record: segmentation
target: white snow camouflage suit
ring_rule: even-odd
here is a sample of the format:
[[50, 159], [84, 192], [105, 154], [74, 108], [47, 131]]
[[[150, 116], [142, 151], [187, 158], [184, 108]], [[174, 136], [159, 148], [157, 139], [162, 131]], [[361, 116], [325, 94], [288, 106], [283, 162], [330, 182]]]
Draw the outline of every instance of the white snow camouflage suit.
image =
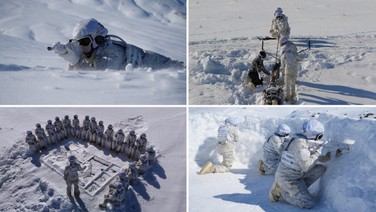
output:
[[281, 66], [282, 74], [284, 82], [284, 97], [286, 101], [291, 102], [295, 101], [296, 99], [296, 82], [299, 68], [298, 61], [300, 61], [300, 57], [298, 56], [297, 49], [296, 45], [291, 42], [292, 41], [287, 41], [286, 45], [283, 48], [281, 58]]
[[223, 159], [221, 165], [214, 165], [214, 172], [217, 173], [228, 172], [232, 166], [234, 159], [234, 146], [233, 142], [237, 142], [238, 140], [238, 129], [237, 127], [230, 124], [225, 124], [227, 125], [221, 125], [218, 130], [217, 140], [218, 140], [217, 146], [217, 150], [218, 154], [222, 155]]
[[172, 67], [181, 69], [185, 68], [182, 62], [172, 60], [169, 58], [154, 52], [144, 50], [136, 46], [120, 41], [115, 41], [110, 39], [110, 37], [106, 37], [106, 41], [95, 50], [89, 58], [85, 57], [84, 53], [75, 65], [69, 64], [69, 70], [103, 70], [108, 69], [121, 70], [125, 70], [125, 68], [128, 64], [132, 64], [133, 68], [140, 67], [149, 67], [153, 69], [160, 69]]
[[283, 14], [281, 15], [273, 18], [271, 27], [270, 32], [271, 36], [278, 39], [279, 38], [286, 36], [289, 37], [290, 35], [290, 28], [288, 22], [288, 17]]
[[274, 134], [264, 143], [263, 148], [263, 161], [265, 165], [265, 174], [270, 175], [268, 174], [273, 174], [276, 172], [278, 165], [280, 161], [281, 154], [283, 149], [283, 145], [282, 144], [286, 141], [287, 137], [283, 137], [278, 135], [279, 134]]
[[316, 180], [322, 176], [326, 169], [324, 165], [320, 164], [316, 164], [318, 158], [320, 154], [320, 150], [312, 154], [309, 150], [309, 144], [306, 137], [303, 135], [297, 135], [297, 137], [291, 140], [290, 144], [286, 146], [286, 150], [282, 152], [281, 161], [277, 169], [275, 176], [275, 180], [282, 189], [281, 197], [291, 204], [298, 207], [305, 208], [312, 208], [315, 204], [313, 196], [309, 193], [308, 189]]

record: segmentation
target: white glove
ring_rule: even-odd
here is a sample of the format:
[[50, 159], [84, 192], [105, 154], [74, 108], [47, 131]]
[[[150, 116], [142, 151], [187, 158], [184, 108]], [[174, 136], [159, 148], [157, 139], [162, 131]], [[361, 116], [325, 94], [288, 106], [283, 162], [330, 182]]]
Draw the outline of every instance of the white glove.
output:
[[80, 59], [82, 55], [82, 52], [78, 42], [70, 42], [64, 45], [65, 44], [60, 44], [60, 42], [59, 42], [55, 44], [54, 44], [53, 48], [55, 53], [59, 54], [63, 59], [67, 61], [72, 65], [73, 65], [77, 64]]
[[59, 42], [55, 43], [52, 47], [52, 51], [53, 49], [54, 53], [59, 54], [63, 54], [67, 53], [67, 51], [64, 44], [62, 44]]
[[318, 158], [321, 154], [322, 150], [322, 146], [320, 147], [315, 151], [314, 156], [315, 154]]

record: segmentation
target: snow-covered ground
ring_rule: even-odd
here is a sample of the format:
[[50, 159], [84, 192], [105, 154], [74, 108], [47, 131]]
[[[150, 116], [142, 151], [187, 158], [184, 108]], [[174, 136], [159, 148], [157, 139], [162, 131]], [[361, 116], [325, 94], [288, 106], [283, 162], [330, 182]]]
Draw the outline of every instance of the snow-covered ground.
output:
[[[376, 147], [374, 142], [376, 138], [376, 107], [284, 107], [280, 108], [270, 107], [237, 107], [233, 108], [220, 107], [216, 108], [190, 108], [189, 113], [188, 133], [189, 139], [189, 211], [302, 211], [306, 210], [289, 205], [285, 202], [270, 203], [268, 199], [268, 192], [274, 180], [274, 176], [262, 176], [258, 174], [257, 162], [262, 156], [262, 148], [264, 141], [275, 131], [277, 124], [287, 123], [295, 134], [301, 132], [303, 120], [314, 119], [318, 120], [325, 125], [324, 139], [334, 144], [345, 140], [354, 142], [352, 151], [339, 157], [326, 162], [327, 170], [319, 182], [314, 184], [310, 189], [316, 198], [317, 203], [311, 211], [376, 211], [376, 205], [375, 197], [376, 191], [376, 183], [374, 177], [376, 173]], [[198, 175], [197, 173], [205, 162], [209, 160], [217, 163], [222, 160], [215, 152], [216, 139], [218, 126], [228, 117], [234, 117], [239, 123], [239, 140], [235, 145], [235, 163], [230, 173]]]
[[[300, 53], [303, 60], [301, 64], [302, 68], [298, 75], [297, 89], [299, 94], [298, 104], [341, 105], [365, 105], [376, 104], [376, 74], [373, 70], [376, 66], [376, 31], [373, 21], [376, 17], [376, 3], [372, 0], [363, 0], [359, 1], [347, 0], [342, 1], [336, 0], [329, 1], [323, 0], [314, 1], [303, 0], [272, 0], [268, 1], [260, 0], [248, 1], [230, 0], [192, 0], [189, 5], [189, 104], [219, 105], [240, 104], [262, 104], [262, 92], [267, 85], [252, 90], [243, 83], [252, 61], [261, 49], [261, 42], [256, 37], [268, 36], [274, 11], [277, 7], [281, 7], [288, 18], [291, 29], [292, 41], [297, 44], [299, 50], [307, 48], [307, 42], [311, 41], [311, 50]], [[264, 48], [267, 52], [275, 54], [277, 41], [265, 41]], [[264, 63], [269, 71], [276, 61], [270, 55]]]
[[[71, 151], [79, 158], [85, 158], [85, 155], [93, 155], [122, 168], [127, 167], [128, 161], [123, 155], [110, 152], [74, 139], [70, 139], [51, 147], [39, 154], [27, 155], [28, 147], [24, 140], [26, 130], [35, 130], [35, 124], [39, 123], [44, 127], [48, 119], [54, 119], [57, 115], [61, 118], [68, 114], [71, 118], [76, 113], [81, 121], [87, 115], [96, 117], [97, 121], [102, 120], [106, 126], [113, 123], [115, 130], [122, 129], [126, 132], [133, 129], [139, 134], [145, 131], [149, 143], [154, 145], [158, 152], [158, 163], [155, 163], [146, 176], [139, 177], [140, 181], [129, 190], [125, 204], [114, 209], [114, 211], [170, 211], [186, 211], [186, 111], [184, 107], [176, 108], [169, 108], [0, 108], [0, 211], [99, 211], [98, 204], [103, 201], [103, 195], [108, 192], [108, 185], [101, 187], [97, 194], [93, 195], [94, 191], [81, 189], [80, 197], [68, 198], [66, 194], [66, 185], [62, 177], [57, 171], [67, 162], [65, 146], [69, 146]], [[100, 164], [92, 161], [92, 170], [97, 174], [102, 170]], [[112, 175], [116, 172], [109, 172], [104, 178], [99, 178], [98, 183]]]
[[128, 67], [123, 71], [108, 70], [104, 71], [67, 71], [68, 63], [54, 53], [47, 51], [47, 47], [58, 41], [65, 43], [71, 38], [74, 26], [79, 20], [94, 17], [109, 30], [109, 34], [118, 35], [129, 43], [167, 56], [186, 63], [186, 0], [139, 1], [125, 0], [83, 0], [61, 1], [35, 0], [21, 0], [17, 1], [0, 1], [0, 104], [13, 104], [44, 105], [48, 104], [67, 105], [73, 104], [78, 105], [146, 104], [169, 105], [186, 104], [186, 70], [167, 69], [155, 71], [144, 68], [135, 69]]

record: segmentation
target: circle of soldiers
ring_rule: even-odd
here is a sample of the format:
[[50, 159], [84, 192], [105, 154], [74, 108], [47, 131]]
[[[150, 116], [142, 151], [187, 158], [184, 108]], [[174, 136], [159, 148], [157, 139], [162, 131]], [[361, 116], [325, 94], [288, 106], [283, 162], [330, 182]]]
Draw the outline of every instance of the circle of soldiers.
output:
[[[34, 152], [38, 152], [71, 137], [78, 139], [111, 151], [124, 154], [130, 160], [129, 167], [121, 170], [116, 178], [115, 183], [110, 185], [109, 193], [104, 196], [104, 202], [98, 206], [104, 208], [109, 201], [116, 205], [122, 203], [129, 188], [137, 180], [139, 176], [145, 174], [156, 158], [156, 152], [153, 145], [149, 145], [145, 133], [141, 133], [138, 139], [136, 133], [133, 129], [126, 136], [121, 128], [115, 132], [112, 124], [109, 124], [106, 130], [103, 121], [95, 122], [97, 118], [86, 116], [81, 125], [77, 115], [71, 121], [68, 115], [66, 115], [62, 121], [57, 116], [52, 124], [52, 120], [48, 120], [44, 130], [38, 122], [36, 125], [35, 136], [32, 131], [27, 131], [26, 142], [29, 146], [30, 151]], [[78, 165], [75, 156], [70, 156], [68, 168]], [[72, 195], [70, 189], [66, 189], [68, 196]], [[75, 194], [79, 196], [79, 191], [75, 189]], [[72, 182], [67, 181], [67, 185]]]

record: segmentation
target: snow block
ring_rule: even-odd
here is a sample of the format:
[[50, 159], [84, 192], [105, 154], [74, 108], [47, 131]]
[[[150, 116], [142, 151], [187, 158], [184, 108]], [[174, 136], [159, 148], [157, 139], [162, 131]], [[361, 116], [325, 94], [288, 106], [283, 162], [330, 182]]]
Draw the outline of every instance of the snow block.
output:
[[51, 169], [59, 174], [63, 177], [64, 173], [64, 169], [68, 162], [67, 155], [75, 155], [78, 161], [82, 167], [86, 167], [85, 170], [79, 173], [79, 187], [92, 197], [99, 193], [107, 185], [112, 181], [121, 170], [121, 167], [110, 162], [100, 157], [86, 151], [86, 148], [81, 144], [71, 141], [63, 146], [69, 148], [60, 148], [47, 155], [41, 157], [41, 162]]

